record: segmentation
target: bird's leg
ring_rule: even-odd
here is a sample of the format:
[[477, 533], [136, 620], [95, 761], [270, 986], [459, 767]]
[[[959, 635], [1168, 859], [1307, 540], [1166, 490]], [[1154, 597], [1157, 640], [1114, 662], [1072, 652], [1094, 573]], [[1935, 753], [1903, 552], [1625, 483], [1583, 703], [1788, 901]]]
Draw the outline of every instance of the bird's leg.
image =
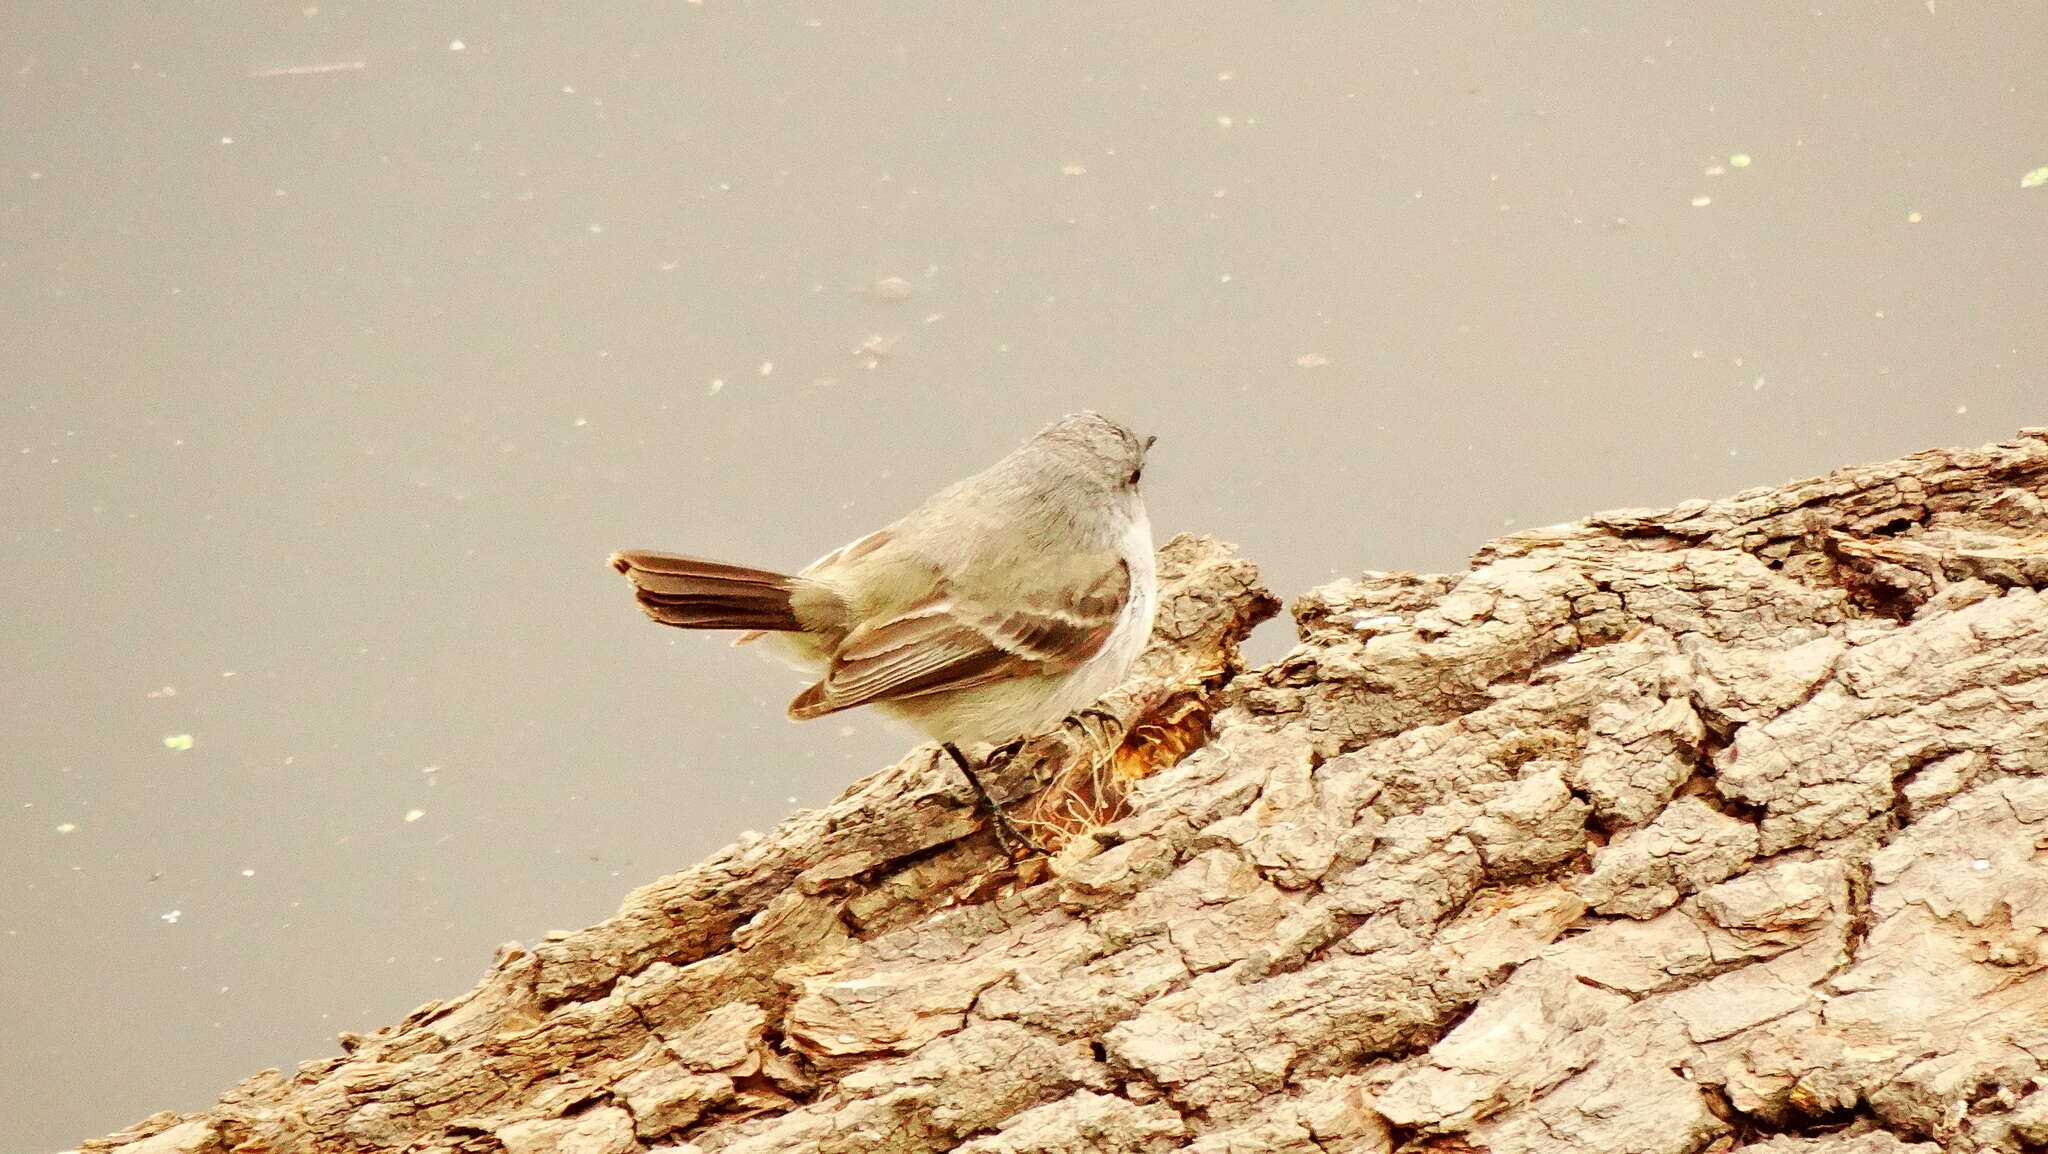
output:
[[[1049, 851], [1026, 835], [1015, 825], [990, 794], [961, 750], [953, 742], [946, 742], [941, 746], [951, 757], [991, 815], [997, 839], [1006, 856], [1013, 856], [1013, 841], [1039, 854], [1049, 856]], [[1017, 747], [1008, 747], [1010, 754], [1014, 755], [1019, 743]], [[997, 764], [993, 753], [988, 763]]]

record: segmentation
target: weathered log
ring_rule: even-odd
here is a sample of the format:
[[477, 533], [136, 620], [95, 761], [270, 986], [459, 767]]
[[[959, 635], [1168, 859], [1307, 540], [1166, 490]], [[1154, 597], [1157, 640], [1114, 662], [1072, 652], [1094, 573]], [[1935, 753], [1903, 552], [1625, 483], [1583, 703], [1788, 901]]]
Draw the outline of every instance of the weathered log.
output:
[[201, 1115], [162, 1114], [83, 1149], [141, 1154], [382, 1151], [447, 1152], [1146, 1152], [1585, 1151], [1855, 1154], [2048, 1149], [2048, 429], [1978, 450], [1939, 451], [1668, 510], [1612, 513], [1494, 541], [1459, 575], [1370, 574], [1308, 593], [1294, 608], [1302, 642], [1269, 668], [1242, 671], [1236, 644], [1275, 605], [1228, 547], [1197, 537], [1168, 543], [1160, 630], [1141, 673], [1101, 717], [1032, 743], [995, 785], [1058, 851], [1050, 861], [1007, 862], [951, 770], [924, 750], [776, 829], [633, 893], [613, 919], [532, 947], [505, 946], [477, 988], [369, 1035], [344, 1035], [344, 1055], [247, 1079]]

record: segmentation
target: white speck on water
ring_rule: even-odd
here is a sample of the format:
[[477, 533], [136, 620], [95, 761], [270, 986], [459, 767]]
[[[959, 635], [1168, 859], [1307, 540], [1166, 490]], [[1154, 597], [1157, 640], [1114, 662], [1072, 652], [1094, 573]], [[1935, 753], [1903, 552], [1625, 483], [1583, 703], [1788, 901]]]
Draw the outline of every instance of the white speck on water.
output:
[[425, 816], [425, 811], [420, 809], [415, 808], [407, 811], [404, 817], [404, 821], [408, 823], [413, 823], [418, 821]]
[[462, 40], [457, 39], [449, 41], [448, 48], [449, 52], [460, 52], [465, 50], [466, 46]]
[[1974, 859], [1971, 863], [1971, 869], [1980, 871], [1989, 869], [1991, 863], [1986, 859]]
[[1766, 376], [1760, 375], [1753, 380], [1752, 387], [1752, 391], [1760, 391], [1766, 385]]
[[1704, 207], [1709, 206], [1712, 202], [1711, 196], [1705, 195], [1697, 195], [1692, 198], [1690, 202], [1693, 207]]
[[178, 909], [174, 909], [159, 915], [161, 920], [168, 924], [176, 924], [182, 916], [182, 910]]
[[716, 395], [724, 388], [726, 383], [724, 379], [718, 378], [711, 381], [707, 389], [707, 395]]
[[1924, 218], [1921, 212], [1915, 211], [1908, 214], [1906, 218], [1909, 223], [1920, 223]]
[[1730, 156], [1728, 163], [1731, 167], [1738, 168], [1744, 168], [1748, 167], [1752, 164], [1753, 160], [1750, 154], [1738, 153]]
[[1234, 72], [1229, 70], [1223, 70], [1216, 75], [1219, 82], [1227, 82], [1234, 79]]
[[758, 375], [765, 377], [772, 375], [775, 367], [773, 362], [764, 360], [760, 365], [758, 371]]
[[1233, 274], [1227, 272], [1219, 274], [1218, 279], [1219, 283], [1226, 284], [1231, 283], [1233, 279]]
[[1231, 116], [1225, 115], [1218, 115], [1215, 119], [1218, 127], [1226, 129], [1231, 128], [1234, 122]]
[[56, 832], [60, 834], [68, 834], [74, 832], [78, 829], [77, 823], [65, 822], [54, 827]]
[[1318, 353], [1310, 352], [1298, 356], [1294, 362], [1296, 366], [1304, 368], [1312, 368], [1325, 366], [1331, 363], [1327, 357]]
[[1966, 415], [1968, 412], [1968, 405], [1958, 405], [1955, 410], [1956, 415]]
[[574, 421], [574, 426], [579, 427], [584, 427], [588, 425], [588, 420], [583, 417], [577, 417]]
[[250, 878], [255, 876], [255, 870], [251, 868], [246, 868], [239, 871], [241, 877]]
[[1079, 164], [1066, 164], [1059, 171], [1064, 175], [1073, 176], [1084, 175], [1088, 172], [1086, 167]]
[[234, 143], [234, 138], [227, 136], [220, 137], [220, 143], [223, 145], [230, 145]]
[[793, 805], [797, 804], [798, 800], [798, 797], [794, 795], [790, 795], [786, 797], [786, 804]]

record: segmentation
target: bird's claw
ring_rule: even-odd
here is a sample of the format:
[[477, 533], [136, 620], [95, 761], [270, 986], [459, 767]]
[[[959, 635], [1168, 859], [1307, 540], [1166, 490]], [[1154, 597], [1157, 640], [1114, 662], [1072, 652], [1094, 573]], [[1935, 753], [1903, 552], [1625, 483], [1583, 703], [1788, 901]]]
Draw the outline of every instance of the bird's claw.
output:
[[[1025, 834], [1003, 810], [986, 788], [965, 756], [955, 744], [948, 742], [942, 746], [961, 771], [992, 818], [992, 827], [999, 845], [1007, 857], [1016, 857], [1015, 846], [1019, 844], [1040, 855], [1050, 856], [1050, 851]], [[993, 751], [984, 763], [984, 769], [999, 766], [1015, 755], [1023, 744], [1021, 740]], [[997, 754], [1003, 755], [999, 762]]]

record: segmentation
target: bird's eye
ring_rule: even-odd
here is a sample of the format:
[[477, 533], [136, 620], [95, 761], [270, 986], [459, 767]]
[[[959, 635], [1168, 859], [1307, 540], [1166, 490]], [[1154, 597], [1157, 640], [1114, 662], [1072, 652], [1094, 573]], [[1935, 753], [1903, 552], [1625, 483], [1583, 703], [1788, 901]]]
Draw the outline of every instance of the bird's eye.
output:
[[1142, 467], [1133, 470], [1128, 479], [1127, 484], [1131, 486], [1135, 486], [1139, 483], [1142, 472]]

